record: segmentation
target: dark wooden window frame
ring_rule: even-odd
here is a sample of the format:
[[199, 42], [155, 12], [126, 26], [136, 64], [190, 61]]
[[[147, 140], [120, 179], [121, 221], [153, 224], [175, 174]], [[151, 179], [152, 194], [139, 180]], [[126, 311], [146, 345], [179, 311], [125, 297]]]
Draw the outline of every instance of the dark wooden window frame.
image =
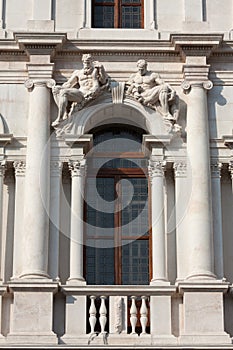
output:
[[[144, 0], [140, 0], [140, 3], [133, 3], [127, 2], [123, 4], [121, 0], [114, 0], [114, 3], [107, 0], [104, 0], [100, 2], [96, 2], [95, 0], [92, 0], [92, 27], [94, 27], [94, 7], [97, 6], [113, 6], [114, 8], [114, 28], [123, 28], [122, 25], [122, 8], [123, 6], [128, 7], [140, 7], [141, 9], [141, 27], [136, 29], [143, 29], [144, 27]], [[130, 28], [133, 29], [135, 28]]]
[[[152, 240], [151, 217], [151, 196], [149, 180], [147, 176], [148, 180], [148, 201], [149, 205], [148, 212], [148, 236], [144, 237], [122, 236], [118, 234], [118, 229], [121, 225], [120, 209], [119, 208], [114, 216], [115, 229], [114, 239], [118, 240], [119, 239], [123, 240], [126, 239], [149, 240], [149, 281], [152, 277]], [[97, 177], [110, 177], [114, 178], [116, 184], [119, 183], [119, 178], [146, 178], [147, 173], [147, 169], [135, 168], [124, 168], [112, 169], [106, 168], [99, 171]], [[114, 279], [116, 284], [122, 285], [122, 275], [121, 277], [122, 269], [122, 251], [120, 242], [118, 241], [116, 245], [115, 252], [114, 262], [115, 268], [114, 267], [115, 273]], [[131, 153], [125, 154], [123, 158], [139, 158], [143, 157], [142, 153]], [[89, 169], [88, 177], [95, 177], [96, 175], [91, 172], [91, 169]], [[86, 275], [86, 261], [84, 261], [84, 275]], [[86, 218], [86, 204], [84, 207], [84, 218]], [[114, 154], [108, 153], [110, 154], [105, 153], [104, 156], [108, 158], [109, 156]], [[86, 240], [86, 233], [84, 228], [84, 236]], [[102, 158], [104, 154], [97, 154]], [[86, 255], [85, 252], [85, 247], [84, 250], [84, 260]], [[115, 158], [117, 153], [114, 153]], [[95, 239], [99, 239], [96, 236]], [[101, 239], [104, 237], [98, 237]], [[91, 238], [90, 236], [87, 237]]]

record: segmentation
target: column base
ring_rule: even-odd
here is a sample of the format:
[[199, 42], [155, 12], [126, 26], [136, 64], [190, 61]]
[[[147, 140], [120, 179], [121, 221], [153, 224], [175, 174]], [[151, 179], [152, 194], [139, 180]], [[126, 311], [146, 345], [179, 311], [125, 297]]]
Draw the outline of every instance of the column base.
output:
[[171, 285], [171, 284], [168, 280], [164, 279], [153, 279], [150, 281], [150, 285], [156, 285], [154, 286], [165, 285]]
[[35, 271], [33, 272], [30, 271], [23, 273], [19, 276], [18, 275], [18, 279], [23, 279], [32, 280], [37, 279], [41, 280], [42, 279], [46, 279], [52, 281], [49, 275], [43, 271]]
[[66, 282], [67, 285], [83, 285], [83, 286], [87, 284], [85, 280], [82, 278], [69, 278]]
[[189, 280], [215, 280], [217, 279], [216, 275], [211, 272], [193, 272], [187, 276], [186, 279]]

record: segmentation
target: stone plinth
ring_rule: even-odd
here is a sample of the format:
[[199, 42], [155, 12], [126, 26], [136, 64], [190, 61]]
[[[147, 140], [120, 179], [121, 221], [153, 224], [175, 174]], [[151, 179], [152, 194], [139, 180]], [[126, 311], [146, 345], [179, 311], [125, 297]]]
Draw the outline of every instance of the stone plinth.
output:
[[33, 344], [56, 345], [58, 342], [57, 336], [52, 332], [53, 308], [53, 295], [57, 290], [58, 285], [55, 283], [40, 283], [28, 281], [28, 284], [25, 280], [25, 284], [21, 282], [17, 283], [15, 282], [10, 284], [10, 290], [14, 295], [14, 302], [11, 326], [10, 332], [7, 337], [7, 342], [14, 344]]

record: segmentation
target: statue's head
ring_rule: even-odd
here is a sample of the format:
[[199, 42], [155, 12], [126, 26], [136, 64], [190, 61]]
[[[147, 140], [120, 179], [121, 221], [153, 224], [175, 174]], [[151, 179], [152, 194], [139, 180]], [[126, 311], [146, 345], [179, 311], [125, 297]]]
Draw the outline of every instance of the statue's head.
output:
[[137, 64], [138, 70], [139, 71], [141, 75], [145, 74], [147, 70], [147, 61], [143, 59], [139, 59], [141, 60], [138, 60]]
[[82, 59], [82, 63], [83, 61], [84, 66], [91, 66], [92, 62], [92, 58], [91, 54], [83, 54]]

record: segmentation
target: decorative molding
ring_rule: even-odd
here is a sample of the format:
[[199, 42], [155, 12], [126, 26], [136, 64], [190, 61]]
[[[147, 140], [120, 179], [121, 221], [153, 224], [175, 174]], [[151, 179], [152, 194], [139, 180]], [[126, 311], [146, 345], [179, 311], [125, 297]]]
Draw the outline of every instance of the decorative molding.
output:
[[21, 161], [14, 161], [13, 166], [15, 170], [15, 176], [25, 176], [26, 169], [26, 165], [25, 161], [19, 160]]
[[83, 158], [80, 160], [69, 160], [68, 165], [69, 169], [71, 173], [71, 177], [73, 177], [77, 176], [82, 177], [86, 175], [86, 160], [87, 159]]
[[112, 98], [112, 102], [115, 104], [123, 103], [124, 93], [125, 86], [125, 82], [111, 82], [111, 88]]

